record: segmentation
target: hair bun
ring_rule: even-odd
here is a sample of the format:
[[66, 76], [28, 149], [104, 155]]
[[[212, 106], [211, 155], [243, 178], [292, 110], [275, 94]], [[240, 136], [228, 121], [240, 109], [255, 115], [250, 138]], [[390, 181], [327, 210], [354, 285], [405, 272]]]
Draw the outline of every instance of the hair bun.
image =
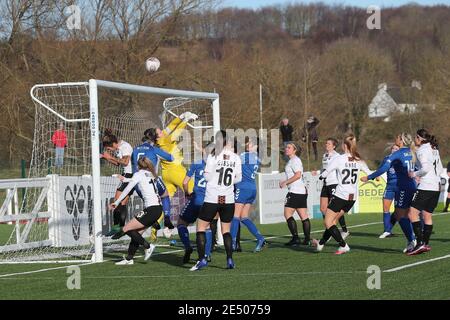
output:
[[107, 128], [104, 130], [104, 134], [109, 136], [110, 135], [114, 134], [113, 133], [113, 130], [111, 128]]

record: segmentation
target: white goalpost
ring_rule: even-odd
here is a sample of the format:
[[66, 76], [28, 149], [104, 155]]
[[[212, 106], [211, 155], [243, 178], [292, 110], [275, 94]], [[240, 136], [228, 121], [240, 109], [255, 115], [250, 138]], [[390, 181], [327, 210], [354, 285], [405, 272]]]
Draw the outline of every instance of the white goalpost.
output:
[[[111, 214], [107, 209], [114, 195], [119, 180], [111, 177], [118, 169], [101, 161], [101, 136], [104, 129], [110, 128], [119, 139], [129, 142], [133, 147], [140, 144], [145, 129], [152, 127], [165, 127], [170, 121], [186, 111], [194, 112], [200, 117], [196, 122], [188, 124], [187, 130], [211, 130], [211, 136], [220, 129], [220, 116], [219, 95], [214, 93], [169, 89], [90, 79], [89, 82], [79, 82], [35, 85], [29, 92], [36, 107], [33, 151], [28, 182], [9, 180], [0, 186], [0, 191], [7, 190], [7, 196], [0, 212], [0, 234], [10, 233], [6, 241], [0, 236], [0, 263], [17, 263], [93, 261], [101, 263], [106, 243], [112, 242], [104, 236], [111, 226]], [[139, 197], [131, 197], [128, 207], [129, 218], [134, 212], [144, 209]], [[14, 200], [16, 208], [12, 214], [3, 214]], [[184, 165], [188, 167], [191, 157], [185, 157]], [[182, 151], [187, 153], [194, 149], [192, 145]], [[22, 205], [18, 206], [19, 198]]]

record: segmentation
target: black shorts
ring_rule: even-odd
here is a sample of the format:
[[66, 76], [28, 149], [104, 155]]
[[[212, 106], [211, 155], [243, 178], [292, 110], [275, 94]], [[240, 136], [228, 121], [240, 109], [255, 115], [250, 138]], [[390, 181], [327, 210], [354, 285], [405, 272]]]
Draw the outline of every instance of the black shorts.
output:
[[320, 196], [321, 198], [325, 198], [332, 199], [330, 198], [334, 195], [337, 185], [337, 184], [333, 185], [326, 186], [328, 185], [323, 185]]
[[161, 215], [163, 211], [162, 206], [158, 205], [154, 206], [151, 206], [146, 208], [135, 215], [136, 220], [140, 222], [142, 224], [147, 228], [151, 226], [158, 220]]
[[336, 213], [340, 213], [342, 211], [346, 212], [345, 213], [349, 212], [352, 208], [355, 202], [355, 200], [345, 200], [335, 196], [333, 196], [330, 200], [329, 204], [328, 205], [328, 209], [329, 209]]
[[431, 213], [434, 211], [437, 205], [439, 200], [440, 192], [438, 191], [421, 190], [417, 190], [414, 195], [412, 200], [411, 207], [416, 209], [420, 211], [425, 211]]
[[307, 194], [301, 194], [291, 193], [289, 192], [286, 196], [285, 203], [285, 207], [290, 208], [296, 209], [303, 208], [307, 208]]
[[447, 184], [449, 184], [448, 187], [448, 188], [447, 192], [450, 193], [450, 177], [448, 180], [449, 183]]
[[[128, 183], [126, 182], [121, 182], [117, 189], [117, 191], [122, 192], [123, 192], [128, 185]], [[127, 173], [123, 175], [124, 177], [129, 179], [133, 177], [133, 174], [129, 173]], [[129, 195], [133, 194], [135, 188], [134, 188], [130, 191]]]
[[225, 204], [210, 203], [204, 202], [197, 218], [211, 223], [214, 218], [218, 212], [220, 217], [221, 222], [226, 223], [230, 223], [234, 217], [234, 213], [235, 203]]

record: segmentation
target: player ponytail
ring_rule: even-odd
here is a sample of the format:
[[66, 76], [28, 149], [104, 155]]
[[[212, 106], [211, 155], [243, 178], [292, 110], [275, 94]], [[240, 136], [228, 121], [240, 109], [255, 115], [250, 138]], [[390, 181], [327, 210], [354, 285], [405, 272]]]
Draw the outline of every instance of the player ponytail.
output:
[[352, 134], [350, 134], [345, 137], [343, 142], [346, 147], [348, 151], [351, 155], [351, 161], [357, 161], [361, 160], [361, 157], [358, 151], [357, 150], [356, 141], [356, 137]]
[[138, 160], [138, 168], [141, 169], [151, 172], [154, 178], [158, 178], [157, 177], [156, 171], [152, 162], [146, 157], [140, 157]]
[[157, 138], [157, 133], [155, 128], [151, 128], [144, 131], [144, 136], [142, 140], [144, 143], [144, 141], [148, 141], [154, 144], [156, 144]]
[[427, 139], [430, 144], [431, 145], [433, 149], [439, 149], [437, 138], [433, 135], [430, 134], [428, 139]]
[[215, 147], [212, 153], [214, 156], [218, 156], [223, 150], [229, 141], [229, 138], [225, 130], [221, 130], [217, 132], [215, 138]]
[[102, 141], [103, 147], [113, 147], [113, 144], [117, 144], [118, 142], [118, 137], [113, 134], [112, 129], [108, 128], [104, 130], [104, 137], [103, 135]]
[[438, 143], [437, 138], [425, 129], [421, 129], [417, 130], [417, 137], [419, 137], [421, 145], [422, 144], [430, 143], [430, 144], [434, 149], [438, 149]]
[[403, 132], [398, 135], [399, 138], [402, 142], [404, 144], [402, 145], [410, 148], [412, 156], [412, 162], [414, 163], [416, 162], [415, 149], [416, 149], [415, 146], [414, 140], [410, 134], [408, 133]]

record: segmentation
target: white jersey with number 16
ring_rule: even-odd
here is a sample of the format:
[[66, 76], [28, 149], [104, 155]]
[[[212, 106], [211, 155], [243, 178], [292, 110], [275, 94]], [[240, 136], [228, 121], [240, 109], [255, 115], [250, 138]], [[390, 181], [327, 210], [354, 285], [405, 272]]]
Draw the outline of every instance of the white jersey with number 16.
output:
[[373, 173], [367, 166], [365, 162], [360, 160], [361, 161], [354, 160], [351, 155], [352, 154], [347, 153], [338, 156], [333, 159], [329, 164], [326, 170], [322, 172], [321, 177], [326, 178], [330, 174], [334, 173], [334, 171], [337, 171], [338, 177], [338, 186], [336, 187], [335, 196], [344, 200], [356, 200], [357, 196], [358, 182], [359, 171], [361, 170], [368, 174]]
[[239, 156], [230, 150], [224, 149], [218, 156], [210, 155], [208, 156], [204, 172], [205, 181], [207, 181], [204, 202], [211, 203], [218, 203], [218, 199], [221, 195], [225, 197], [225, 203], [234, 203], [234, 185], [242, 180], [242, 173], [241, 160]]

